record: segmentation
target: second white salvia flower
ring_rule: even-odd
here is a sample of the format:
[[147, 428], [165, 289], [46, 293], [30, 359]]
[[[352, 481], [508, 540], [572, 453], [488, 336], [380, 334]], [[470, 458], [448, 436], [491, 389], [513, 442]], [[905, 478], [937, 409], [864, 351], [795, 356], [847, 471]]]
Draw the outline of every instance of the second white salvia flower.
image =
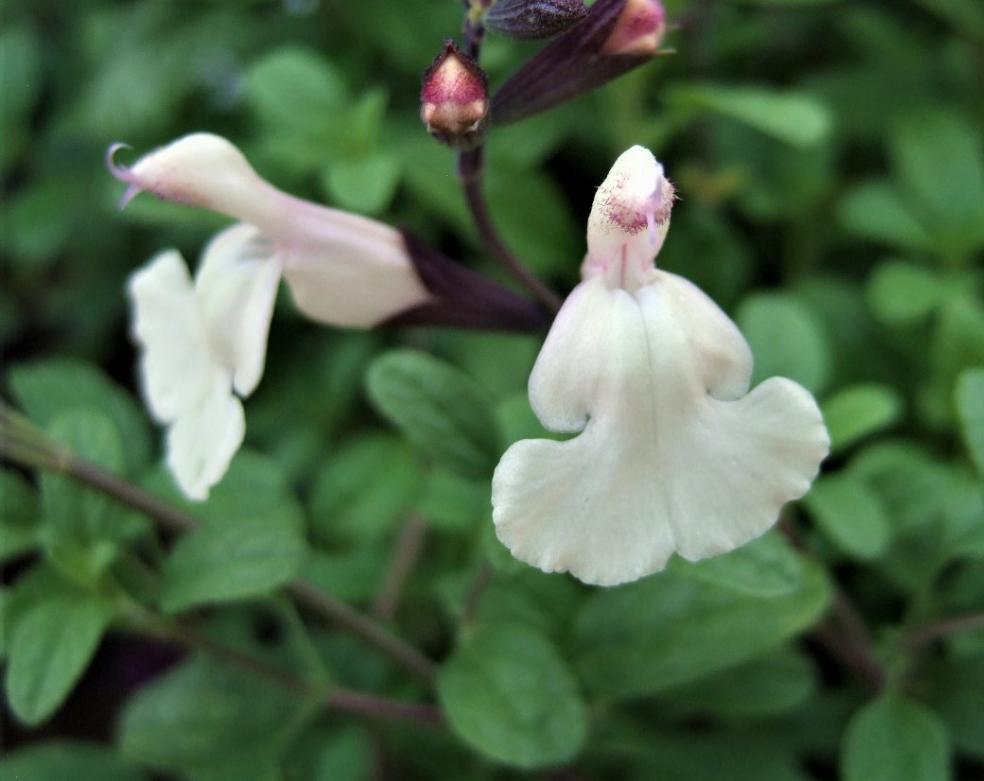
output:
[[130, 168], [119, 168], [110, 160], [112, 171], [130, 186], [124, 201], [145, 190], [165, 199], [210, 209], [243, 221], [218, 234], [208, 246], [193, 283], [178, 251], [170, 250], [157, 255], [131, 278], [129, 290], [133, 305], [133, 332], [142, 349], [141, 372], [146, 401], [156, 419], [167, 426], [167, 462], [181, 489], [191, 498], [202, 500], [225, 473], [244, 436], [245, 424], [240, 398], [250, 395], [261, 379], [276, 291], [283, 276], [300, 312], [322, 324], [367, 328], [429, 301], [431, 297], [415, 272], [400, 232], [382, 223], [298, 199], [278, 190], [258, 176], [240, 152], [225, 139], [209, 134], [192, 134], [142, 158]]
[[581, 432], [567, 441], [523, 440], [508, 448], [494, 474], [492, 500], [497, 535], [516, 557], [545, 571], [567, 571], [586, 583], [613, 586], [662, 570], [673, 553], [694, 561], [730, 551], [767, 531], [776, 521], [782, 504], [805, 495], [829, 449], [829, 438], [816, 402], [807, 390], [787, 379], [773, 377], [749, 391], [753, 355], [736, 326], [702, 291], [682, 277], [655, 269], [653, 262], [667, 233], [674, 190], [650, 151], [636, 145], [621, 155], [596, 195], [588, 225], [588, 250], [580, 283], [564, 303], [540, 352], [529, 382], [530, 402], [541, 423], [553, 432]]

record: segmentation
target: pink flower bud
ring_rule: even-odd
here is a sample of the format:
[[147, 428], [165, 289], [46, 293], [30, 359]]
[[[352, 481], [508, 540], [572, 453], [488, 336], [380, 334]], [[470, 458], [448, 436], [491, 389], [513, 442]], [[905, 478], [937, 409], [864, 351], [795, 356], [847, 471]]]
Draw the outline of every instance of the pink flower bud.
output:
[[424, 76], [421, 92], [421, 117], [429, 133], [443, 143], [460, 148], [470, 148], [482, 142], [489, 105], [486, 76], [473, 60], [461, 52], [450, 39]]
[[660, 0], [627, 0], [612, 32], [602, 48], [602, 53], [610, 55], [653, 55], [657, 53], [666, 31], [666, 13]]

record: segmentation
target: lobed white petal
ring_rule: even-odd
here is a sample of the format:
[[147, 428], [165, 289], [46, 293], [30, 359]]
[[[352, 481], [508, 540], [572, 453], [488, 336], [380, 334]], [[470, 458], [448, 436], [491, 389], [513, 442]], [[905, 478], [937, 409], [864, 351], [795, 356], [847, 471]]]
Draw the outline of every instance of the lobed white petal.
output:
[[239, 395], [247, 396], [254, 390], [262, 377], [268, 337], [282, 265], [271, 244], [254, 226], [239, 224], [225, 230], [212, 239], [205, 251], [201, 265], [196, 276], [195, 289], [211, 348], [217, 361], [232, 372], [233, 386]]
[[[259, 380], [269, 321], [270, 294], [276, 290], [276, 278], [270, 283], [268, 268], [276, 265], [231, 251], [237, 246], [242, 251], [246, 235], [239, 226], [220, 235], [207, 253], [200, 276], [206, 280], [204, 295], [193, 286], [185, 262], [177, 251], [163, 251], [130, 278], [129, 291], [133, 307], [133, 336], [141, 349], [140, 368], [141, 382], [148, 406], [158, 422], [167, 425], [167, 463], [181, 490], [192, 499], [206, 499], [210, 488], [222, 478], [245, 433], [242, 405], [233, 393], [234, 372], [244, 386]], [[267, 306], [266, 314], [234, 309], [258, 303], [259, 307]]]
[[751, 372], [750, 350], [731, 321], [694, 285], [675, 275], [654, 271], [648, 284], [631, 293], [594, 278], [585, 281], [564, 305], [531, 378], [531, 402], [545, 426], [563, 429], [579, 420], [584, 431], [566, 442], [527, 440], [513, 445], [502, 458], [493, 479], [493, 518], [498, 536], [518, 558], [547, 571], [568, 571], [588, 584], [615, 585], [661, 570], [674, 551], [691, 560], [729, 551], [763, 533], [775, 523], [782, 504], [805, 494], [830, 444], [818, 407], [808, 392], [789, 380], [771, 379], [743, 397]]

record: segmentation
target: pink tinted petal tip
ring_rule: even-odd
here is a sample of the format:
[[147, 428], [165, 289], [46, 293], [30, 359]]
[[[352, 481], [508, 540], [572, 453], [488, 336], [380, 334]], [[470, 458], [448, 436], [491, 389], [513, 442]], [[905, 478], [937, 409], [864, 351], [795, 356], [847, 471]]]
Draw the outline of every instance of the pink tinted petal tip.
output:
[[105, 164], [110, 173], [118, 180], [129, 185], [119, 200], [119, 208], [123, 209], [142, 190], [130, 169], [117, 163], [114, 158], [121, 149], [133, 149], [129, 144], [118, 142], [111, 145], [107, 150], [105, 157]]

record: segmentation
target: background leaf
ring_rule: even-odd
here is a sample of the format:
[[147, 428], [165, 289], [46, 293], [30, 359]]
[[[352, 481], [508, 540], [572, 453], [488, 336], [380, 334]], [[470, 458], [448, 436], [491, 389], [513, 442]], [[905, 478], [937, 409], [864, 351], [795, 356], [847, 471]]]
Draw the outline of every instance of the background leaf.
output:
[[81, 594], [66, 593], [41, 600], [17, 624], [11, 638], [6, 683], [7, 698], [13, 713], [29, 726], [41, 723], [53, 713], [67, 696], [88, 665], [112, 616], [112, 611], [104, 602]]
[[201, 528], [182, 537], [175, 546], [164, 566], [161, 605], [167, 612], [178, 612], [200, 604], [238, 600], [271, 592], [298, 575], [304, 563], [307, 551], [303, 533], [303, 515], [275, 464], [268, 459], [243, 450], [235, 458], [226, 477], [211, 493], [209, 501], [195, 510], [203, 522]]
[[874, 701], [858, 712], [851, 721], [845, 738], [843, 762], [846, 781], [944, 781], [950, 777], [948, 740], [945, 728], [939, 719], [932, 711], [913, 701], [899, 696], [888, 695]]
[[592, 595], [576, 621], [577, 670], [593, 692], [620, 698], [649, 695], [702, 678], [741, 663], [778, 646], [784, 640], [814, 622], [824, 610], [829, 594], [823, 574], [812, 566], [804, 565], [804, 580], [800, 589], [785, 596], [771, 599], [742, 595], [732, 589], [668, 573]]
[[452, 727], [461, 738], [489, 757], [508, 764], [526, 768], [557, 764], [573, 758], [584, 739], [587, 727], [587, 715], [574, 681], [561, 656], [546, 637], [529, 629], [506, 625], [482, 627], [463, 639], [461, 645], [441, 670], [437, 690]]
[[412, 444], [439, 463], [469, 476], [483, 476], [489, 474], [497, 461], [502, 444], [502, 437], [488, 397], [472, 380], [450, 365], [425, 354], [403, 350], [391, 352], [377, 359], [369, 370], [367, 384], [369, 396], [378, 411], [400, 428]]

